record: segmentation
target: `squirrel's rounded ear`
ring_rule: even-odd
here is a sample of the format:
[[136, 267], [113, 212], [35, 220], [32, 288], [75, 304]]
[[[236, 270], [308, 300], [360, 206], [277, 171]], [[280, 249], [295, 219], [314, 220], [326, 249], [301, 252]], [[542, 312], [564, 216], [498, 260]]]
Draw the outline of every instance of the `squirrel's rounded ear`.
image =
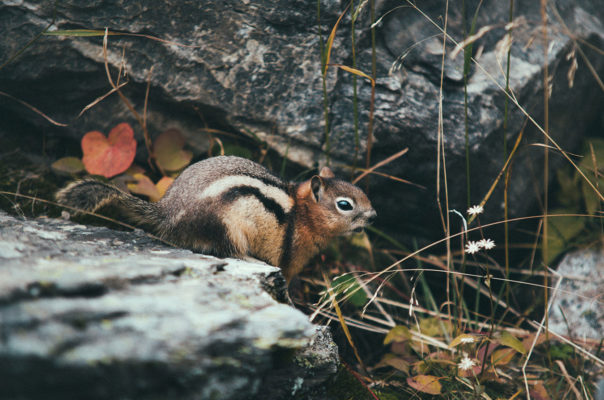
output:
[[305, 199], [309, 199], [315, 202], [318, 202], [322, 193], [322, 189], [324, 185], [323, 179], [320, 176], [316, 175], [310, 179], [301, 183], [299, 187], [297, 193], [297, 197]]
[[323, 178], [334, 178], [335, 176], [331, 169], [329, 167], [325, 166], [320, 170], [319, 176]]
[[315, 201], [319, 201], [322, 190], [321, 190], [324, 185], [323, 179], [319, 176], [316, 175], [312, 177], [310, 181], [311, 191], [313, 195]]

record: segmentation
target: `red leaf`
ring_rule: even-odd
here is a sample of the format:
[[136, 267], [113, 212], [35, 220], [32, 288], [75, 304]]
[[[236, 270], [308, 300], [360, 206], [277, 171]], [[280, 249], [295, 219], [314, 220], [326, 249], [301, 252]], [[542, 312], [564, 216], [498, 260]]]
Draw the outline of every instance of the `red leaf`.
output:
[[133, 131], [128, 123], [121, 123], [114, 127], [107, 138], [100, 132], [96, 131], [88, 132], [82, 139], [81, 145], [84, 155], [82, 161], [88, 173], [96, 175], [101, 175], [107, 178], [117, 175], [127, 170], [133, 162], [136, 151], [136, 142]]

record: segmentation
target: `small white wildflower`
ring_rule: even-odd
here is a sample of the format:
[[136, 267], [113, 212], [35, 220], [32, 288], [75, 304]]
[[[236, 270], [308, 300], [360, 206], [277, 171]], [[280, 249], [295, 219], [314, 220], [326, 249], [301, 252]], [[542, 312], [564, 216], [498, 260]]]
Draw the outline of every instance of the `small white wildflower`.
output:
[[482, 206], [480, 205], [474, 205], [467, 210], [467, 213], [470, 215], [477, 215], [483, 213], [484, 210]]
[[480, 247], [479, 243], [480, 242], [470, 241], [466, 243], [465, 252], [469, 254], [473, 254], [478, 252], [479, 250], [480, 252], [481, 245]]
[[478, 243], [478, 245], [482, 248], [486, 250], [489, 250], [495, 247], [495, 244], [493, 240], [489, 239], [481, 239]]
[[474, 343], [475, 341], [474, 337], [464, 337], [460, 339], [460, 342], [461, 344]]
[[466, 371], [474, 367], [476, 363], [475, 360], [470, 359], [466, 354], [464, 357], [464, 359], [463, 357], [458, 365], [458, 368], [464, 371]]

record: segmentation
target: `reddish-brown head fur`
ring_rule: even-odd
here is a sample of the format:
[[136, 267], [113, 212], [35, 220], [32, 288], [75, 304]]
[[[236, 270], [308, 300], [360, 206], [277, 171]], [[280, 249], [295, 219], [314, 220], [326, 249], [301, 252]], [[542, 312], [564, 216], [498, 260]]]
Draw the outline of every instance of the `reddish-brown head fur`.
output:
[[295, 192], [295, 206], [296, 230], [294, 234], [294, 247], [297, 254], [293, 254], [292, 262], [290, 267], [292, 276], [298, 273], [305, 263], [335, 236], [346, 234], [361, 230], [372, 221], [376, 213], [364, 192], [359, 188], [347, 182], [336, 179], [333, 173], [328, 167], [323, 167], [319, 174], [298, 185]]

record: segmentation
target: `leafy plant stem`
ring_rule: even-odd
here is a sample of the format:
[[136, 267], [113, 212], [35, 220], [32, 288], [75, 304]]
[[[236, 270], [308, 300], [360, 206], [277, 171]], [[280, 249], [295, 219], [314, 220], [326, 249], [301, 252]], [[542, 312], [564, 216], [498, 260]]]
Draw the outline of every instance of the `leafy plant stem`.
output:
[[[510, 46], [507, 52], [506, 77], [506, 84], [505, 89], [508, 94], [511, 94], [509, 84], [511, 60], [511, 48], [512, 28], [514, 4], [514, 0], [510, 0], [509, 13], [509, 17], [510, 29], [508, 33], [510, 40]], [[504, 110], [503, 133], [503, 159], [505, 160], [507, 156], [507, 135], [509, 111], [509, 98], [507, 95], [504, 99]], [[506, 278], [509, 278], [509, 227], [507, 221], [504, 225], [504, 246], [505, 270]], [[504, 188], [504, 220], [507, 220], [508, 216], [508, 194], [509, 170], [507, 170]], [[506, 303], [509, 303], [509, 294], [510, 286], [506, 281]]]
[[[375, 15], [375, 0], [370, 0], [371, 43], [372, 49], [372, 56], [371, 60], [372, 66], [372, 80], [373, 84], [372, 88], [370, 104], [370, 111], [368, 127], [366, 162], [366, 168], [369, 168], [371, 161], [371, 153], [373, 142], [374, 111], [375, 89], [375, 82], [377, 75], [376, 41], [375, 26], [374, 27]], [[366, 181], [366, 190], [369, 186], [369, 177]]]
[[[464, 91], [464, 126], [465, 148], [466, 172], [467, 207], [469, 208], [472, 205], [471, 200], [471, 185], [470, 162], [469, 139], [468, 97], [467, 87], [468, 81], [468, 76], [470, 71], [471, 59], [473, 48], [473, 42], [464, 47], [464, 64], [463, 69]], [[481, 0], [474, 13], [471, 24], [469, 34], [471, 36], [475, 34], [477, 18], [483, 0]], [[462, 1], [462, 18], [463, 36], [465, 41], [468, 35], [466, 28], [466, 13], [467, 13], [465, 0]]]
[[319, 37], [319, 41], [321, 62], [322, 80], [323, 102], [324, 124], [324, 134], [326, 162], [329, 165], [330, 157], [329, 127], [329, 110], [326, 81], [327, 63], [327, 56], [323, 39], [321, 24], [321, 5], [320, 0], [317, 0], [317, 22]]
[[[549, 110], [549, 88], [548, 53], [547, 0], [541, 0], [541, 12], [544, 56], [543, 77], [544, 124], [543, 129], [546, 134], [544, 140], [544, 174], [543, 179], [544, 191], [543, 212], [544, 216], [543, 221], [542, 256], [544, 263], [545, 272], [544, 277], [544, 285], [547, 286], [549, 278], [547, 272], [549, 268], [545, 264], [548, 259], [548, 206], [549, 172], [549, 120], [548, 116]], [[550, 369], [554, 366], [553, 365], [549, 349], [549, 318], [547, 310], [549, 302], [549, 292], [546, 286], [544, 289], [545, 325], [545, 333], [547, 353]]]

